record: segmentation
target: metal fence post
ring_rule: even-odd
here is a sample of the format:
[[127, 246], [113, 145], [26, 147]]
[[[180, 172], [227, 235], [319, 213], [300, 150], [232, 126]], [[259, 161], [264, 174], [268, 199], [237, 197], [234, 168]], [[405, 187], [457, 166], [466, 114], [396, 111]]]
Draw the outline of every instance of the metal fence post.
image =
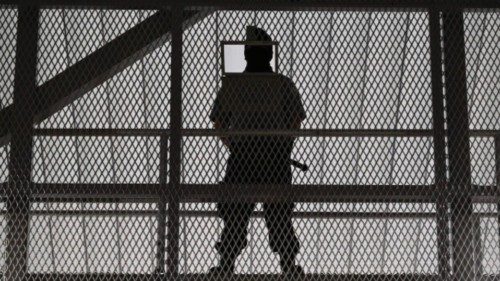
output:
[[429, 9], [429, 24], [431, 63], [432, 98], [433, 118], [433, 136], [435, 164], [434, 170], [435, 172], [435, 185], [438, 191], [439, 196], [436, 201], [437, 211], [438, 262], [438, 269], [441, 280], [448, 280], [450, 272], [450, 254], [448, 218], [448, 205], [446, 199], [446, 192], [447, 188], [446, 175], [445, 135], [444, 124], [445, 126], [444, 113], [442, 71], [442, 56], [440, 26], [440, 12], [435, 9]]
[[165, 232], [166, 226], [166, 210], [168, 186], [167, 181], [168, 141], [168, 137], [165, 133], [160, 136], [160, 149], [159, 178], [160, 190], [158, 206], [158, 214], [157, 218], [158, 222], [157, 227], [157, 252], [156, 256], [157, 260], [156, 274], [165, 274], [165, 240], [166, 236]]
[[471, 191], [471, 170], [468, 107], [466, 77], [465, 48], [463, 11], [459, 9], [442, 12], [443, 26], [443, 38], [446, 99], [447, 119], [447, 132], [450, 182], [448, 193], [451, 209], [451, 215], [453, 266], [454, 280], [470, 280], [474, 278], [473, 270], [474, 266], [473, 257], [474, 236], [472, 231], [473, 225], [473, 211]]
[[[495, 166], [497, 197], [497, 214], [498, 228], [499, 242], [500, 240], [500, 134], [497, 133], [495, 136]], [[500, 247], [500, 242], [499, 244], [499, 249]]]
[[474, 248], [474, 254], [473, 252], [474, 260], [474, 277], [476, 280], [480, 280], [483, 273], [482, 261], [483, 259], [482, 245], [481, 236], [481, 214], [473, 214]]
[[172, 38], [171, 71], [171, 107], [170, 112], [171, 128], [169, 168], [169, 175], [170, 181], [168, 193], [168, 199], [167, 244], [167, 272], [169, 276], [174, 277], [178, 274], [179, 252], [179, 233], [180, 227], [179, 206], [179, 202], [181, 163], [181, 144], [182, 138], [181, 134], [182, 120], [182, 31], [183, 9], [182, 4], [174, 4], [171, 11], [172, 15]]
[[7, 192], [7, 220], [6, 271], [6, 280], [21, 280], [27, 273], [29, 225], [29, 211], [30, 205], [29, 201], [31, 181], [32, 147], [33, 137], [33, 109], [35, 105], [34, 95], [36, 88], [37, 36], [38, 38], [39, 10], [35, 7], [18, 7], [18, 22], [15, 65], [14, 98], [14, 111], [11, 117], [13, 126], [9, 167], [10, 171]]

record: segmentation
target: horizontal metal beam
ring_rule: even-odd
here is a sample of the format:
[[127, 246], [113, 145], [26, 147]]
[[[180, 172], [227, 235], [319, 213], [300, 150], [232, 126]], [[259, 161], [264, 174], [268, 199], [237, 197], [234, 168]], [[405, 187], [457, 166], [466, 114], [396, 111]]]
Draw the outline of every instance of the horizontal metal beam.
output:
[[[181, 184], [179, 194], [181, 202], [212, 202], [236, 200], [240, 201], [263, 202], [291, 201], [298, 202], [332, 202], [355, 201], [417, 201], [432, 202], [435, 191], [432, 186], [400, 186], [378, 185], [374, 186], [338, 185], [239, 185], [192, 184]], [[129, 198], [156, 199], [164, 192], [159, 184], [45, 184], [35, 183], [31, 189], [34, 200], [53, 199], [78, 199]]]
[[[162, 280], [166, 278], [166, 274], [119, 274], [97, 273], [80, 274], [56, 273], [30, 273], [24, 280], [28, 281], [47, 280], [74, 281], [103, 280], [103, 281], [120, 280], [138, 280], [136, 281]], [[440, 280], [439, 276], [426, 274], [329, 274], [325, 273], [323, 274], [306, 274], [303, 276], [305, 280], [327, 280], [352, 281], [361, 280], [400, 281], [429, 281]], [[229, 276], [227, 280], [268, 280], [272, 281], [279, 280], [284, 280], [282, 275], [266, 275], [262, 274], [252, 275], [237, 274]], [[176, 280], [183, 280], [188, 281], [195, 280], [199, 281], [206, 280], [214, 280], [214, 276], [206, 274], [179, 274]], [[480, 279], [486, 281], [499, 281], [500, 275], [482, 275]], [[0, 280], [4, 276], [0, 274]]]
[[57, 129], [45, 128], [43, 129], [35, 129], [33, 133], [37, 136], [55, 136], [53, 137], [62, 136], [116, 136], [120, 137], [125, 136], [135, 136], [158, 137], [166, 135], [170, 135], [170, 129], [107, 129], [93, 128], [71, 129]]
[[155, 280], [165, 280], [165, 276], [157, 274], [130, 274], [108, 273], [77, 273], [73, 274], [65, 273], [31, 273], [23, 280], [28, 281], [50, 280], [71, 281], [80, 281], [97, 280], [110, 281], [117, 280], [115, 281], [128, 280], [146, 281]]
[[[438, 192], [433, 185], [291, 185], [240, 185], [236, 186], [212, 184], [181, 184], [181, 202], [217, 202], [224, 198], [235, 198], [259, 202], [284, 200], [298, 202], [435, 202]], [[64, 183], [32, 183], [31, 196], [34, 202], [125, 202], [155, 202], [164, 192], [160, 184], [108, 184], [94, 183], [86, 184]], [[486, 186], [472, 185], [471, 190], [474, 203], [500, 203], [497, 193], [496, 186]], [[0, 183], [0, 200], [4, 200], [7, 183]]]
[[[314, 219], [353, 219], [357, 218], [384, 219], [390, 218], [391, 219], [408, 219], [435, 218], [437, 213], [425, 212], [359, 212], [355, 211], [351, 212], [346, 211], [342, 212], [333, 212], [299, 211], [292, 214], [293, 218]], [[102, 217], [106, 216], [111, 217], [155, 217], [159, 214], [157, 210], [38, 210], [34, 211], [30, 211], [29, 215], [36, 216], [74, 216], [97, 217]], [[205, 210], [201, 211], [187, 210], [181, 211], [179, 213], [181, 217], [204, 217], [208, 218], [213, 217], [218, 217], [217, 211], [209, 211]], [[263, 218], [265, 214], [261, 211], [256, 211], [252, 213], [253, 217]], [[489, 217], [496, 218], [496, 213], [482, 213], [480, 217]], [[0, 211], [0, 215], [5, 215], [6, 211]]]
[[[182, 136], [187, 137], [210, 136], [282, 136], [311, 137], [432, 137], [432, 130], [369, 130], [347, 129], [312, 129], [290, 130], [226, 130], [204, 129], [181, 129]], [[42, 136], [151, 136], [170, 135], [170, 129], [35, 129], [35, 135]]]
[[[97, 280], [110, 281], [115, 280], [119, 281], [124, 280], [135, 280], [140, 281], [159, 280], [163, 280], [168, 277], [164, 274], [117, 274], [95, 273], [84, 274], [52, 273], [32, 273], [24, 280], [28, 281], [49, 280], [72, 281], [80, 281]], [[426, 274], [329, 274], [325, 273], [323, 274], [305, 274], [303, 277], [304, 280], [316, 280], [321, 281], [325, 280], [346, 281], [366, 280], [389, 281], [434, 281], [441, 280], [439, 276]], [[270, 281], [285, 280], [282, 275], [267, 275], [263, 274], [249, 275], [237, 274], [239, 275], [231, 275], [226, 278], [218, 278], [221, 280], [253, 281], [268, 280]], [[205, 280], [209, 281], [214, 280], [214, 276], [206, 274], [179, 274], [175, 280], [191, 281], [192, 280], [201, 281]], [[499, 281], [500, 275], [482, 275], [480, 279], [486, 281]], [[4, 277], [0, 274], [0, 279]]]
[[365, 129], [360, 130], [356, 129], [311, 129], [289, 130], [226, 130], [204, 129], [182, 129], [181, 132], [182, 136], [259, 136], [285, 136], [308, 137], [373, 137], [396, 136], [404, 137], [407, 136], [432, 136], [432, 130], [370, 130]]
[[[439, 280], [438, 276], [425, 274], [305, 274], [303, 277], [304, 280], [333, 280], [340, 281], [347, 280], [352, 281], [361, 280], [398, 281], [430, 281]], [[168, 277], [163, 274], [108, 274], [104, 273], [82, 274], [32, 274], [28, 274], [27, 280], [66, 280], [71, 281], [104, 280], [139, 280], [162, 280]], [[243, 281], [250, 280], [254, 281], [265, 280], [290, 280], [290, 278], [286, 278], [282, 275], [276, 274], [237, 274], [231, 275], [226, 278], [219, 278], [214, 279], [215, 275], [205, 274], [178, 274], [175, 280], [184, 281], [188, 281], [195, 280], [199, 281], [206, 280], [239, 280]]]
[[86, 184], [47, 183], [34, 183], [31, 189], [31, 195], [35, 200], [52, 199], [105, 199], [134, 198], [141, 199], [157, 199], [162, 192], [160, 184], [131, 184], [127, 183], [123, 184], [98, 184], [94, 183]]
[[434, 187], [430, 185], [411, 186], [393, 185], [367, 185], [363, 186], [357, 185], [262, 185], [234, 185], [184, 184], [181, 188], [182, 192], [181, 197], [181, 202], [217, 202], [221, 201], [271, 202], [280, 202], [285, 201], [292, 202], [328, 202], [359, 201], [364, 202], [369, 201], [373, 202], [386, 200], [391, 201], [434, 201], [432, 197], [435, 192]]
[[[261, 136], [272, 135], [316, 137], [433, 137], [433, 130], [425, 130], [413, 129], [409, 130], [393, 129], [379, 129], [375, 130], [367, 129], [334, 129], [326, 128], [324, 129], [279, 130], [270, 130], [266, 131], [260, 130], [256, 131], [248, 130], [243, 131], [229, 130], [201, 129], [182, 129], [180, 133], [184, 136], [223, 136], [246, 135], [257, 135]], [[124, 128], [110, 129], [88, 128], [74, 129], [43, 128], [45, 129], [35, 129], [34, 134], [40, 136], [153, 136], [170, 135], [170, 129], [122, 129]], [[473, 137], [494, 137], [500, 135], [500, 130], [472, 130], [470, 134]]]
[[[38, 87], [36, 91], [34, 109], [35, 115], [34, 122], [39, 123], [45, 119], [90, 91], [124, 69], [166, 43], [170, 38], [170, 32], [172, 27], [170, 11], [159, 11], [153, 15], [119, 36], [73, 65]], [[16, 124], [12, 124], [13, 104], [0, 111], [0, 146], [6, 144], [9, 140], [11, 131]], [[192, 11], [185, 14], [184, 27], [188, 27], [209, 13], [203, 14], [197, 11]]]
[[[429, 219], [437, 217], [437, 213], [433, 212], [382, 212], [375, 211], [371, 212], [349, 211], [296, 211], [291, 215], [295, 218], [310, 219], [357, 219], [361, 218], [376, 219], [420, 219], [425, 218]], [[135, 210], [122, 209], [98, 210], [71, 210], [60, 208], [61, 209], [39, 210], [32, 210], [28, 213], [33, 216], [74, 216], [97, 217], [109, 216], [110, 217], [156, 217], [158, 214], [158, 210], [145, 210], [141, 209]], [[181, 217], [218, 217], [217, 211], [213, 210], [188, 210], [184, 209], [179, 212]], [[496, 219], [498, 216], [498, 212], [477, 212], [472, 215], [478, 218], [492, 218]], [[263, 211], [254, 211], [252, 214], [253, 217], [261, 218], [265, 217]], [[8, 213], [4, 210], [0, 210], [0, 217]], [[100, 203], [104, 204], [106, 203], [98, 200], [93, 203]]]
[[[292, 214], [293, 218], [314, 219], [423, 219], [421, 218], [433, 219], [437, 217], [437, 213], [427, 212], [359, 212], [355, 211], [351, 212], [347, 211], [339, 212], [335, 212], [297, 211]], [[187, 211], [180, 211], [181, 217], [219, 217], [216, 211]], [[483, 212], [481, 213], [476, 213], [473, 215], [482, 218], [497, 218], [497, 212]], [[253, 217], [263, 218], [265, 214], [261, 211], [257, 211], [252, 214]]]
[[471, 188], [471, 195], [474, 197], [472, 198], [474, 203], [500, 203], [500, 197], [496, 196], [495, 197], [496, 191], [496, 187], [494, 186], [489, 186], [473, 185]]
[[[395, 0], [342, 0], [332, 1], [304, 0], [300, 1], [288, 0], [262, 1], [230, 0], [184, 0], [183, 4], [187, 6], [205, 6], [229, 9], [246, 9], [293, 10], [309, 8], [324, 8], [328, 7], [335, 8], [403, 8], [407, 7], [414, 8], [436, 8], [445, 9], [468, 8], [498, 8], [500, 5], [497, 0]], [[119, 1], [99, 0], [74, 0], [70, 1], [66, 0], [1, 0], [0, 4], [15, 5], [26, 5], [51, 6], [90, 7], [116, 9], [148, 9], [169, 6], [178, 2], [175, 0], [123, 0]]]
[[469, 132], [470, 137], [491, 137], [500, 136], [500, 130], [470, 130]]
[[[324, 273], [326, 274], [306, 274], [303, 279], [299, 278], [295, 279], [291, 278], [285, 278], [281, 275], [234, 275], [225, 280], [251, 281], [256, 280], [256, 281], [265, 280], [273, 281], [276, 280], [316, 280], [321, 281], [325, 280], [346, 281], [364, 281], [368, 280], [387, 281], [442, 281], [442, 279], [435, 275], [425, 274], [330, 274]], [[205, 280], [214, 280], [212, 275], [194, 274], [192, 275], [181, 275], [179, 279], [187, 281], [196, 280], [202, 281]], [[489, 281], [499, 281], [499, 275], [482, 275], [480, 280]]]

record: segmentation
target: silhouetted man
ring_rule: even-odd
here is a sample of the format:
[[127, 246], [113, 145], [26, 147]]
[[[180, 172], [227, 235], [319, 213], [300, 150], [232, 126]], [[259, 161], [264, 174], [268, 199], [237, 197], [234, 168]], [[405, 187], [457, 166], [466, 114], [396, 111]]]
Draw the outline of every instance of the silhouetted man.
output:
[[[297, 89], [290, 78], [274, 73], [270, 64], [273, 56], [272, 45], [268, 45], [245, 45], [245, 59], [247, 63], [244, 73], [237, 78], [229, 78], [232, 86], [223, 85], [215, 100], [210, 117], [216, 129], [254, 130], [285, 129], [298, 129], [306, 115]], [[286, 136], [234, 136], [220, 138], [230, 151], [224, 182], [228, 184], [291, 184], [292, 177], [290, 158], [295, 137]], [[211, 269], [211, 273], [226, 274], [231, 273], [234, 269], [235, 260], [246, 246], [247, 226], [256, 203], [224, 202], [217, 205], [219, 215], [224, 222], [224, 228], [216, 248], [220, 255], [220, 265]], [[300, 245], [294, 231], [291, 218], [294, 206], [293, 202], [284, 203], [263, 203], [263, 211], [269, 234], [270, 248], [280, 255], [280, 263], [283, 273], [288, 274], [302, 273], [302, 268], [294, 264]], [[271, 38], [264, 30], [251, 26], [247, 26], [247, 41], [258, 41], [271, 42]], [[270, 77], [274, 87], [264, 81]], [[257, 80], [260, 73], [264, 80]]]

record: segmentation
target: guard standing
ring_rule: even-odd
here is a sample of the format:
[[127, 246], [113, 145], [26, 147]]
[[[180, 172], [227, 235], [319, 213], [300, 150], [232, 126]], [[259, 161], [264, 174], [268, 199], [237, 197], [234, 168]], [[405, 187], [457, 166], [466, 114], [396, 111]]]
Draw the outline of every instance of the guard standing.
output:
[[[262, 29], [249, 25], [246, 30], [246, 42], [262, 42], [256, 45], [245, 44], [245, 59], [247, 63], [244, 73], [236, 77], [224, 77], [221, 89], [217, 94], [210, 117], [216, 129], [253, 130], [285, 129], [298, 129], [306, 116], [299, 93], [291, 79], [280, 74], [274, 73], [270, 63], [273, 56], [273, 47], [264, 42], [272, 42], [271, 37]], [[291, 184], [292, 177], [290, 158], [295, 137], [285, 136], [234, 136], [220, 138], [230, 152], [224, 182], [228, 184]], [[231, 202], [229, 199], [217, 204], [219, 217], [224, 221], [224, 228], [216, 248], [220, 255], [219, 266], [212, 268], [210, 273], [219, 274], [233, 273], [235, 260], [246, 246], [247, 226], [256, 203]], [[280, 264], [283, 274], [302, 274], [302, 268], [294, 263], [300, 246], [292, 225], [293, 202], [263, 203], [263, 213], [269, 233], [269, 241], [272, 250], [280, 255]]]

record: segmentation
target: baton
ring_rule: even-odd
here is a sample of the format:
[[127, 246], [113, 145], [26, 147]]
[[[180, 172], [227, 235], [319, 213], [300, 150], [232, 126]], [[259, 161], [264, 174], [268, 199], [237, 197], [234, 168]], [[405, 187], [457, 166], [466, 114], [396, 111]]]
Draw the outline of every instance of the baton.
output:
[[300, 170], [304, 172], [308, 171], [308, 165], [302, 163], [296, 160], [292, 159], [289, 160], [291, 165], [295, 167], [300, 169]]
[[[289, 164], [299, 169], [304, 172], [308, 171], [308, 165], [302, 163], [298, 161], [293, 159], [289, 159]], [[231, 152], [231, 149], [228, 145], [228, 147]]]

